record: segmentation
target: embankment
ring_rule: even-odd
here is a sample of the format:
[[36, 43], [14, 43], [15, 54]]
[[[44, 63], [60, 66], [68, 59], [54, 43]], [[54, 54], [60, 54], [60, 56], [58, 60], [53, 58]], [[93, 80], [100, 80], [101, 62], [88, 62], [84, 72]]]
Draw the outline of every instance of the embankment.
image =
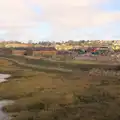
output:
[[40, 70], [45, 71], [43, 70], [47, 71], [45, 70], [49, 71], [53, 71], [52, 72], [54, 71], [55, 72], [59, 71], [57, 72], [72, 72], [72, 70], [63, 68], [56, 68], [51, 66], [47, 67], [48, 66], [42, 66], [34, 64], [31, 63], [31, 64], [27, 62], [23, 62], [23, 61], [17, 59], [16, 61], [16, 59], [17, 57], [20, 58], [17, 56], [16, 58], [11, 58], [13, 57], [9, 58], [11, 57], [0, 57], [0, 58], [8, 60], [14, 63], [14, 64], [18, 64], [16, 65], [28, 68], [31, 68], [36, 70]]
[[11, 55], [7, 56], [4, 55], [0, 56], [2, 58], [4, 58], [14, 62], [16, 64], [21, 65], [25, 67], [32, 67], [33, 69], [37, 69], [41, 70], [40, 69], [44, 70], [45, 69], [54, 71], [53, 70], [56, 72], [56, 71], [67, 72], [71, 72], [77, 70], [89, 70], [93, 68], [97, 68], [111, 70], [118, 70], [120, 65], [118, 64], [114, 65], [116, 64], [99, 63], [95, 63], [91, 62], [90, 64], [89, 60], [87, 64], [87, 62], [85, 63], [74, 63], [60, 62], [54, 61], [54, 62], [52, 61], [40, 59], [33, 59], [27, 58], [23, 56], [15, 56]]

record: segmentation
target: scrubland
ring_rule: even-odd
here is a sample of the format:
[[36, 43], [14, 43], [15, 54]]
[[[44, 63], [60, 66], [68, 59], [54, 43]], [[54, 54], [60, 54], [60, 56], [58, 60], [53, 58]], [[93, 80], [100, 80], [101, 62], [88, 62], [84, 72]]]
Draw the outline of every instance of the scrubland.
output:
[[71, 73], [65, 72], [43, 71], [35, 70], [16, 65], [4, 59], [0, 59], [0, 73], [8, 73], [12, 75], [8, 80], [3, 83], [0, 83], [0, 99], [8, 99], [16, 101], [13, 105], [8, 105], [3, 108], [3, 110], [12, 116], [12, 120], [120, 120], [120, 80], [119, 71], [111, 70], [106, 72], [106, 70], [97, 68], [98, 69], [80, 70], [72, 71]]

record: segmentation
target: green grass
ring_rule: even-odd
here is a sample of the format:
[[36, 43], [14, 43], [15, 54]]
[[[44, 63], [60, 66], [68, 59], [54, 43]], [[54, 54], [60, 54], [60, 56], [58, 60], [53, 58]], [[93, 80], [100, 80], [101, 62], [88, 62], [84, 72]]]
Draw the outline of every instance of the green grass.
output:
[[94, 75], [89, 76], [89, 71], [83, 72], [85, 71], [74, 72], [70, 74], [66, 73], [57, 72], [57, 73], [52, 72], [44, 71], [33, 70], [29, 68], [23, 68], [5, 60], [0, 59], [0, 72], [8, 72], [12, 71], [11, 74], [12, 76], [5, 82], [0, 84], [0, 99], [11, 99], [16, 101], [13, 105], [8, 105], [3, 108], [3, 110], [13, 116], [12, 120], [79, 120], [81, 117], [81, 120], [120, 120], [120, 112], [119, 114], [120, 108], [120, 81], [119, 77], [113, 76], [114, 77], [102, 76], [95, 76]]

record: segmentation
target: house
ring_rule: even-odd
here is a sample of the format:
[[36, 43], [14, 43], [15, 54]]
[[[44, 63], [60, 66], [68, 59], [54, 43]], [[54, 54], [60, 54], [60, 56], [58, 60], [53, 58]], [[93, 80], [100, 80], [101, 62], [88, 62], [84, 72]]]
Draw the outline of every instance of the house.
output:
[[34, 52], [33, 48], [27, 48], [25, 52], [25, 55], [29, 56], [33, 56], [33, 50]]
[[22, 47], [18, 47], [20, 48], [13, 48], [12, 50], [12, 54], [15, 55], [25, 55], [26, 51], [26, 48]]
[[113, 44], [112, 47], [113, 50], [116, 51], [120, 51], [120, 45], [116, 44]]
[[56, 51], [58, 52], [55, 54], [60, 55], [68, 55], [72, 52], [68, 51], [62, 51], [64, 50], [60, 51]]
[[61, 45], [57, 45], [55, 46], [56, 50], [64, 50], [62, 51], [66, 50], [69, 50], [73, 48], [73, 46], [71, 45], [67, 45], [63, 44]]
[[55, 48], [53, 47], [39, 47], [35, 48], [27, 48], [26, 53], [26, 55], [30, 56], [34, 56], [47, 55], [56, 55], [56, 51], [57, 52]]
[[110, 47], [106, 46], [102, 46], [104, 47], [99, 47], [99, 50], [110, 50]]
[[16, 43], [9, 43], [4, 46], [7, 48], [23, 48], [32, 47], [34, 45], [30, 44], [26, 44]]
[[12, 55], [12, 50], [8, 48], [0, 48], [0, 55]]

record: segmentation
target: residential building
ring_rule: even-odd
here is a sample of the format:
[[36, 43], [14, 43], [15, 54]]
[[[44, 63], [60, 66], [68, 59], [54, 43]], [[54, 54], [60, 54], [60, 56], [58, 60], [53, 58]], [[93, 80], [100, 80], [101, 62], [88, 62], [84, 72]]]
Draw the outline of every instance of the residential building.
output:
[[9, 43], [4, 46], [7, 48], [18, 48], [22, 47], [20, 48], [24, 47], [24, 48], [28, 47], [32, 47], [34, 45], [30, 44], [25, 44], [13, 43]]
[[25, 55], [26, 51], [26, 48], [20, 47], [18, 48], [13, 48], [12, 50], [12, 54], [15, 55]]
[[56, 55], [56, 51], [57, 52], [55, 48], [53, 47], [38, 47], [36, 48], [28, 48], [26, 51], [26, 55], [38, 56], [43, 55]]
[[0, 55], [12, 55], [12, 50], [8, 48], [0, 48]]
[[67, 45], [63, 44], [61, 45], [57, 45], [55, 46], [56, 50], [69, 50], [73, 48], [73, 46], [71, 45]]

